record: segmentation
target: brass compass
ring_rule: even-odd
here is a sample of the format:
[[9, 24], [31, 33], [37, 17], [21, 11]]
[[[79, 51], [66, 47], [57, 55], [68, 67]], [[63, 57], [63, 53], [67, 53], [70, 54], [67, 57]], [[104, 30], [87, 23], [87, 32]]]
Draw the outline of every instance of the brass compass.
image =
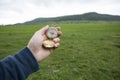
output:
[[46, 36], [49, 38], [43, 42], [43, 46], [46, 48], [53, 48], [54, 46], [54, 44], [53, 39], [57, 37], [58, 37], [58, 32], [57, 28], [53, 27], [49, 27], [49, 28], [46, 32]]

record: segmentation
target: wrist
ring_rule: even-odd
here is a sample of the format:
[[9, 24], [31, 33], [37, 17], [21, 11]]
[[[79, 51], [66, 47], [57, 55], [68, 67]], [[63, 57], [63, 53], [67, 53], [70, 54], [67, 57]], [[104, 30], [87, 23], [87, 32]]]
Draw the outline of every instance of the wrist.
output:
[[31, 52], [35, 59], [38, 61], [38, 60], [35, 54], [37, 54], [34, 50], [33, 48], [28, 45], [27, 47]]

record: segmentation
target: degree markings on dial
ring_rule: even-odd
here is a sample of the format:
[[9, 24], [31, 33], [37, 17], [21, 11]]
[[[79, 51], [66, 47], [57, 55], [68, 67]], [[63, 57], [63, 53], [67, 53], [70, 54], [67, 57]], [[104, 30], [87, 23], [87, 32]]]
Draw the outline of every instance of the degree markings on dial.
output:
[[57, 29], [55, 27], [51, 27], [47, 30], [46, 34], [48, 38], [52, 39], [57, 37], [58, 36]]

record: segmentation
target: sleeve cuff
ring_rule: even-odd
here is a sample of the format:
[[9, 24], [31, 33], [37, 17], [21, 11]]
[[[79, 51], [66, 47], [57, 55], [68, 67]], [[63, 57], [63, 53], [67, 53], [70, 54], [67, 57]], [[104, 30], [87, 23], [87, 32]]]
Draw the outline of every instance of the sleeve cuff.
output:
[[28, 75], [38, 70], [39, 70], [39, 65], [37, 61], [30, 50], [26, 47], [23, 49], [15, 55], [15, 58], [23, 65], [26, 72], [25, 71], [26, 75]]

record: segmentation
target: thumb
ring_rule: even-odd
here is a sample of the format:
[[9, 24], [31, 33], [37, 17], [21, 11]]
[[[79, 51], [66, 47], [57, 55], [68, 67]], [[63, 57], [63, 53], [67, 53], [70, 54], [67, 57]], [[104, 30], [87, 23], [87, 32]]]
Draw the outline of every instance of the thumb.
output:
[[41, 33], [44, 34], [45, 34], [46, 30], [48, 30], [49, 26], [50, 25], [47, 25], [41, 29], [40, 30]]

